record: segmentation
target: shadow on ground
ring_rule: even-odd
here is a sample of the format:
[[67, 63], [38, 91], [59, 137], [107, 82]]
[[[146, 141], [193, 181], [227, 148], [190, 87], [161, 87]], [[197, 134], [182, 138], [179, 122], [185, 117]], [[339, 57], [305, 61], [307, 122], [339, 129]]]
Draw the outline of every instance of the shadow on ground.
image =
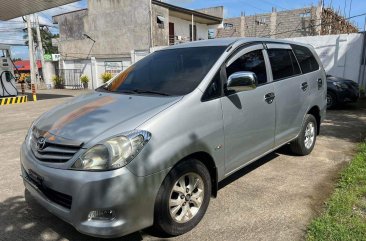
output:
[[[73, 95], [69, 95], [53, 94], [36, 94], [38, 102], [39, 100], [43, 100], [54, 99], [60, 98], [73, 97]], [[33, 99], [32, 93], [26, 93], [26, 94], [28, 97], [28, 101], [34, 100]]]
[[[0, 234], [1, 232], [0, 240], [37, 240], [41, 241], [45, 240], [60, 241], [66, 239], [72, 241], [90, 241], [105, 240], [84, 235], [80, 233], [73, 227], [47, 211], [35, 201], [26, 190], [24, 196], [18, 196], [10, 198], [0, 203]], [[143, 239], [139, 233], [135, 233], [124, 237], [116, 239], [107, 239], [112, 241], [116, 240], [121, 241], [139, 241]]]
[[[358, 102], [359, 103], [345, 104], [338, 107], [327, 111], [326, 119], [323, 124], [321, 130], [321, 136], [330, 137], [350, 141], [356, 143], [360, 142], [364, 140], [366, 136], [366, 116], [365, 118], [366, 111], [366, 99], [363, 99]], [[360, 131], [357, 132], [353, 131], [356, 129]]]

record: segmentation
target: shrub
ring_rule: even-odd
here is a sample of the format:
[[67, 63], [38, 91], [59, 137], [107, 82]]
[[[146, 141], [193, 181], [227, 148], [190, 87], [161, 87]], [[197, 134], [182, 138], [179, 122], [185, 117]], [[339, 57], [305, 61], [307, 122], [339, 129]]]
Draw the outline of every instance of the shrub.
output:
[[365, 88], [361, 87], [360, 90], [360, 95], [361, 97], [365, 97], [366, 92], [365, 94]]
[[82, 75], [80, 78], [81, 83], [83, 83], [84, 84], [89, 82], [89, 77], [86, 75]]
[[52, 78], [52, 82], [53, 82], [55, 88], [58, 89], [62, 89], [63, 87], [63, 79], [61, 77], [57, 76], [53, 76]]
[[105, 83], [109, 81], [111, 79], [112, 79], [113, 76], [112, 73], [106, 72], [102, 74], [101, 73], [101, 78], [103, 81], [103, 83]]

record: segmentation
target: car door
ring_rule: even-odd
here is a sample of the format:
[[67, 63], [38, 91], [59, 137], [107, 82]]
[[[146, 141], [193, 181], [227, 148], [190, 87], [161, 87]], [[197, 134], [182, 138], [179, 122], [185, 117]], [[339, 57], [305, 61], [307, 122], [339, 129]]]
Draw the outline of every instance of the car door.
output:
[[234, 73], [245, 71], [249, 71], [256, 74], [258, 81], [256, 88], [250, 90], [232, 93], [228, 93], [221, 99], [222, 103], [225, 138], [225, 169], [227, 175], [242, 167], [261, 155], [272, 149], [274, 145], [275, 117], [275, 101], [273, 84], [269, 80], [269, 71], [267, 67], [269, 66], [268, 57], [265, 52], [262, 44], [259, 44], [237, 50], [225, 64], [226, 80]]
[[267, 44], [267, 52], [270, 60], [275, 96], [276, 94], [276, 124], [275, 145], [277, 146], [285, 143], [295, 138], [299, 132], [305, 115], [308, 108], [309, 83], [307, 78], [302, 74], [300, 68], [290, 45], [286, 44]]

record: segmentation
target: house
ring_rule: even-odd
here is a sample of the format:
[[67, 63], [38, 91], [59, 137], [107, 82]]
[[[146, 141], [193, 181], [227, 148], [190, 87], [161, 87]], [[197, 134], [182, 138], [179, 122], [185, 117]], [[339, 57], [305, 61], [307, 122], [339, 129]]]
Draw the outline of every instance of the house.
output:
[[186, 9], [160, 1], [154, 0], [89, 0], [87, 9], [70, 12], [54, 16], [53, 21], [59, 25], [60, 37], [57, 42], [61, 57], [59, 73], [69, 72], [62, 78], [71, 85], [79, 85], [78, 78], [83, 74], [88, 75], [92, 81], [89, 87], [94, 88], [102, 84], [100, 75], [105, 72], [117, 73], [126, 68], [132, 63], [145, 56], [155, 49], [165, 46], [204, 39], [208, 39], [210, 29], [216, 29], [223, 21], [223, 7], [217, 7], [195, 10]]
[[[18, 60], [20, 61], [15, 61], [14, 64], [16, 68], [19, 73], [23, 73], [25, 74], [30, 73], [30, 61], [28, 60]], [[42, 69], [42, 65], [40, 60], [37, 60], [37, 65], [38, 71]]]

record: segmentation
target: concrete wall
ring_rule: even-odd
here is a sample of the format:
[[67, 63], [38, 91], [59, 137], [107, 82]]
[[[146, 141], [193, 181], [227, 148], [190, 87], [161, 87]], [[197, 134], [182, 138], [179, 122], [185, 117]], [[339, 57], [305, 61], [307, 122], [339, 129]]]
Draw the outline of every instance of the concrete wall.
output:
[[131, 49], [148, 49], [150, 46], [150, 19], [149, 15], [150, 7], [150, 0], [115, 0], [111, 1], [99, 0], [89, 0], [88, 10], [78, 11], [54, 17], [55, 22], [58, 22], [60, 27], [60, 34], [59, 51], [65, 58], [65, 55], [82, 58], [87, 57], [93, 42], [82, 35], [85, 33], [95, 40], [96, 42], [92, 49], [90, 56], [104, 57], [115, 56], [129, 56]]
[[[321, 12], [319, 11], [320, 7], [310, 7], [308, 8], [304, 8], [286, 11], [282, 11], [278, 12], [274, 11], [271, 13], [263, 14], [259, 14], [251, 16], [244, 16], [226, 19], [222, 22], [227, 23], [232, 24], [233, 28], [222, 28], [218, 30], [217, 37], [266, 37], [279, 38], [294, 37], [314, 35], [314, 34], [318, 29], [309, 27], [311, 23], [316, 26], [318, 18], [319, 20]], [[305, 28], [302, 30], [298, 29]]]
[[[169, 10], [160, 6], [156, 5], [152, 5], [152, 24], [153, 42], [152, 46], [159, 46], [168, 45], [169, 43]], [[163, 26], [159, 26], [157, 22], [157, 16], [161, 16], [165, 18], [164, 24]]]
[[362, 77], [364, 66], [361, 65], [364, 40], [363, 34], [356, 33], [358, 34], [344, 34], [336, 35], [314, 36], [294, 38], [288, 39], [294, 41], [309, 44], [313, 46], [320, 58], [327, 73], [336, 76], [342, 77], [356, 81], [356, 82], [365, 84], [364, 77]]
[[[274, 38], [283, 38], [294, 37], [307, 36], [314, 35], [317, 29], [308, 27], [312, 21], [314, 26], [316, 19], [321, 18], [316, 15], [317, 7], [312, 7], [308, 8], [297, 9], [289, 11], [283, 11], [277, 12], [276, 21], [277, 29], [274, 34], [276, 34]], [[292, 32], [286, 32], [290, 30]], [[281, 32], [283, 34], [277, 34]]]
[[225, 23], [232, 24], [233, 26], [234, 27], [226, 28], [221, 28], [217, 30], [216, 36], [217, 38], [232, 37], [243, 37], [244, 35], [244, 27], [243, 25], [244, 17], [235, 17], [237, 18], [232, 18], [226, 19], [223, 21], [225, 25]]
[[212, 7], [200, 9], [195, 9], [195, 11], [203, 13], [214, 16], [221, 18], [224, 18], [224, 7], [222, 6], [215, 6], [217, 7]]

